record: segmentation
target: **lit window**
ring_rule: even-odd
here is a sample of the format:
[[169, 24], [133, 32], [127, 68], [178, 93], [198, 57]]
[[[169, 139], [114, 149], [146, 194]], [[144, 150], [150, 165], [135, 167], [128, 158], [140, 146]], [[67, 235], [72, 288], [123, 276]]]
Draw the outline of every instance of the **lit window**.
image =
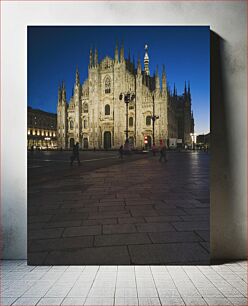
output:
[[54, 131], [53, 136], [54, 137], [56, 137], [56, 133]]
[[46, 136], [48, 136], [48, 132], [46, 130], [45, 135]]
[[105, 80], [105, 93], [108, 94], [111, 92], [111, 81], [109, 77], [108, 76]]
[[28, 130], [28, 135], [30, 135], [30, 130]]
[[151, 116], [147, 116], [146, 119], [146, 125], [149, 126], [151, 125]]
[[38, 129], [37, 131], [37, 135], [39, 136], [40, 135], [40, 131]]
[[42, 130], [41, 135], [44, 136], [44, 131], [43, 132]]
[[130, 117], [129, 120], [129, 126], [132, 127], [133, 127], [133, 117]]
[[110, 105], [106, 104], [108, 105], [105, 105], [105, 115], [110, 115]]
[[32, 132], [32, 135], [35, 135], [36, 134], [34, 129]]
[[49, 134], [50, 138], [52, 136], [52, 132], [50, 132]]

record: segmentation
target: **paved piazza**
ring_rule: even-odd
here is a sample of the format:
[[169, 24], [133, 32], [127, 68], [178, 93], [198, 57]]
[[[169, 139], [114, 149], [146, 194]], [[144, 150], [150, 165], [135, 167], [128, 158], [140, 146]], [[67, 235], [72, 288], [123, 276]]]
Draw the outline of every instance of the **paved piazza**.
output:
[[75, 164], [71, 168], [68, 161], [70, 152], [37, 152], [29, 153], [28, 160], [28, 183], [29, 187], [28, 198], [28, 260], [30, 264], [57, 265], [119, 265], [194, 264], [209, 264], [209, 154], [202, 152], [168, 152], [168, 163], [158, 161], [159, 156], [154, 157], [149, 154], [136, 154], [119, 159], [116, 152], [109, 152], [80, 152], [81, 166]]

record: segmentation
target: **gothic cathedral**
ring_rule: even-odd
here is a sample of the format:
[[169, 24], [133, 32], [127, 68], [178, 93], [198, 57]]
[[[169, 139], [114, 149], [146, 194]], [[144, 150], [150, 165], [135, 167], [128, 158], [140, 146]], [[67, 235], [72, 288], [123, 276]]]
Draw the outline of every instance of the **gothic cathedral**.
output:
[[119, 52], [118, 46], [116, 45], [113, 59], [107, 56], [99, 63], [97, 49], [94, 53], [90, 50], [88, 73], [88, 78], [81, 85], [79, 77], [79, 73], [77, 68], [73, 95], [67, 104], [65, 84], [59, 87], [57, 111], [57, 126], [58, 148], [69, 149], [78, 141], [82, 149], [118, 149], [127, 139], [132, 147], [139, 149], [144, 147], [144, 139], [147, 139], [149, 148], [154, 142], [158, 147], [161, 143], [169, 142], [169, 139], [181, 139], [183, 144], [191, 145], [190, 133], [194, 131], [194, 121], [191, 109], [191, 102], [190, 89], [185, 87], [185, 91], [182, 96], [178, 96], [174, 89], [173, 95], [167, 85], [165, 69], [163, 65], [161, 85], [157, 67], [155, 75], [150, 77], [148, 49], [145, 45], [144, 66], [143, 71], [139, 58], [136, 68], [134, 61], [130, 60], [130, 55], [125, 60], [123, 44]]

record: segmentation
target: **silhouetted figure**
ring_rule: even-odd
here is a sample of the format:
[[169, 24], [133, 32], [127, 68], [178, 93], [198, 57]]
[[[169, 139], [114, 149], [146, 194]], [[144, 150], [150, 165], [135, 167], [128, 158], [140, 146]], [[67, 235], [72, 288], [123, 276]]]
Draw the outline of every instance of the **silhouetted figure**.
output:
[[77, 142], [73, 147], [72, 155], [70, 159], [71, 159], [71, 166], [73, 165], [73, 161], [76, 159], [78, 163], [78, 165], [80, 165], [79, 152], [79, 143]]
[[119, 149], [119, 158], [122, 159], [123, 159], [123, 145], [121, 145]]
[[161, 147], [160, 152], [160, 156], [159, 160], [161, 163], [163, 159], [165, 163], [166, 161], [167, 163], [166, 152], [166, 145], [165, 145]]

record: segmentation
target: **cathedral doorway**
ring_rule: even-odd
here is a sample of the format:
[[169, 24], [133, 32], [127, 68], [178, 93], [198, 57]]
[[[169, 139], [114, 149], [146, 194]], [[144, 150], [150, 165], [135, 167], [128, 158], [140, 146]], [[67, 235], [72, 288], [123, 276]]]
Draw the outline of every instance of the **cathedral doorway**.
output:
[[73, 148], [74, 144], [75, 143], [74, 138], [70, 138], [70, 148]]
[[105, 150], [111, 149], [111, 132], [107, 131], [108, 132], [104, 132], [104, 149], [107, 149]]
[[83, 147], [84, 149], [88, 149], [88, 138], [84, 138], [83, 141]]
[[148, 148], [151, 148], [152, 144], [152, 140], [151, 136], [147, 136], [147, 139], [148, 143], [147, 144]]

